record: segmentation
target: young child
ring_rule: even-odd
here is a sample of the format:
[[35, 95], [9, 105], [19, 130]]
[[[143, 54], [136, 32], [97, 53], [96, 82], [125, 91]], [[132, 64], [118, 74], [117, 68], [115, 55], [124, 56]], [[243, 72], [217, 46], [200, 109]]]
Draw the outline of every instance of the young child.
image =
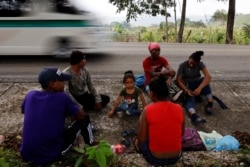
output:
[[115, 114], [116, 111], [120, 111], [124, 112], [128, 115], [137, 115], [137, 117], [141, 113], [138, 108], [138, 98], [139, 96], [143, 106], [144, 107], [146, 106], [146, 102], [142, 91], [141, 89], [135, 86], [135, 79], [134, 75], [132, 71], [127, 71], [124, 73], [123, 82], [124, 86], [121, 90], [119, 94], [119, 95], [114, 103], [112, 108], [111, 111], [108, 112], [108, 116], [111, 117]]

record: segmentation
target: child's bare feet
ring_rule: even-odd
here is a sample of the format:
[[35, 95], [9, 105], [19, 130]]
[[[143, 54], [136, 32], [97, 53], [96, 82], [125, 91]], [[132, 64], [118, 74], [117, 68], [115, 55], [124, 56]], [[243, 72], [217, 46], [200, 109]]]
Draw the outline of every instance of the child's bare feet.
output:
[[110, 118], [113, 117], [115, 112], [114, 111], [110, 111], [109, 110], [108, 115]]

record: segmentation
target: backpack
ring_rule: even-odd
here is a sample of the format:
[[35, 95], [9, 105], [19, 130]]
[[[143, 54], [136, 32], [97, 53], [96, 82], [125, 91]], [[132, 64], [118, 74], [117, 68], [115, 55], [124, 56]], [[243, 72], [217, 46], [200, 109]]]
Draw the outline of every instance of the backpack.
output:
[[143, 89], [144, 88], [145, 76], [141, 74], [137, 75], [135, 77], [135, 85], [138, 87]]
[[196, 130], [192, 128], [185, 128], [184, 134], [182, 138], [182, 150], [185, 151], [206, 151], [206, 148], [197, 130]]

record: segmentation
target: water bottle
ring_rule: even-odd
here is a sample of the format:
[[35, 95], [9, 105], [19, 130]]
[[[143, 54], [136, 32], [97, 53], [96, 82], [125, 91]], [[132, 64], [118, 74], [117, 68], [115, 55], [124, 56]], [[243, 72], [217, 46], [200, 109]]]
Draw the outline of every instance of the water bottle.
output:
[[212, 145], [216, 144], [216, 139], [214, 138], [205, 138], [205, 144], [208, 145]]
[[112, 145], [111, 148], [113, 152], [113, 153], [117, 154], [121, 154], [124, 153], [125, 149], [125, 146], [122, 144], [115, 144], [117, 145]]

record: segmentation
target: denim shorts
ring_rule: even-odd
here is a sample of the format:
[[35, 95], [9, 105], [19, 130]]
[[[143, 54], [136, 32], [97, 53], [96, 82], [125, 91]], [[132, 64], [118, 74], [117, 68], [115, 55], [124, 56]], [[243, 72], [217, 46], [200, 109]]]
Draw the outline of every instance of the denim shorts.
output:
[[148, 144], [148, 140], [147, 140], [141, 144], [141, 152], [146, 160], [148, 162], [153, 165], [161, 166], [168, 165], [173, 165], [177, 163], [181, 157], [182, 155], [182, 151], [177, 157], [173, 158], [165, 159], [161, 159], [157, 158], [152, 155], [150, 150], [149, 149]]

